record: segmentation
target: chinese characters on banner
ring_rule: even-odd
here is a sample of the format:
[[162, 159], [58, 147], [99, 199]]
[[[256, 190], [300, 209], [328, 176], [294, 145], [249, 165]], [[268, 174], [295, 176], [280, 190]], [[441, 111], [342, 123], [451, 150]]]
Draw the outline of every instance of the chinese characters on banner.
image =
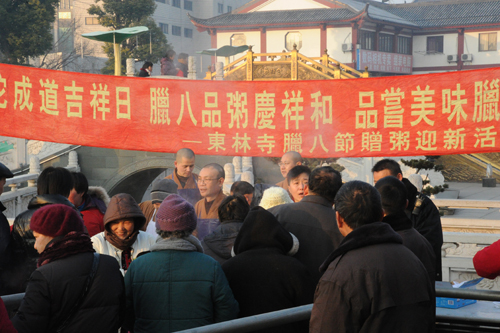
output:
[[386, 77], [366, 79], [311, 81], [235, 82], [195, 80], [175, 80], [132, 78], [52, 71], [0, 64], [0, 114], [2, 121], [0, 135], [105, 148], [141, 150], [172, 153], [183, 147], [189, 147], [198, 154], [254, 156], [281, 156], [284, 152], [292, 150], [300, 152], [304, 157], [344, 157], [434, 155], [500, 151], [498, 123], [500, 119], [499, 106], [500, 68], [425, 75]]

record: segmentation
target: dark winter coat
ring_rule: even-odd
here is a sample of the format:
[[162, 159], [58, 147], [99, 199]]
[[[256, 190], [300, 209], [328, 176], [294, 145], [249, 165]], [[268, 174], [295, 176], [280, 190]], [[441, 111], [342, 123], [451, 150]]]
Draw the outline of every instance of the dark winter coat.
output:
[[[234, 246], [235, 257], [231, 258], [222, 265], [230, 286], [240, 306], [240, 318], [294, 307], [311, 303], [315, 287], [310, 274], [304, 265], [294, 258], [287, 255], [293, 245], [292, 236], [279, 223], [272, 214], [260, 207], [256, 207], [250, 211], [236, 239]], [[281, 333], [308, 332], [308, 321], [304, 321], [255, 331], [261, 333]]]
[[392, 332], [409, 333], [434, 332], [435, 312], [432, 287], [425, 268], [418, 258], [407, 248], [403, 246], [401, 237], [386, 223], [376, 222], [358, 228], [347, 235], [339, 247], [328, 258], [322, 266], [322, 270], [326, 270], [319, 283], [316, 290], [310, 325], [310, 332], [358, 332], [383, 333]]
[[203, 240], [202, 244], [205, 254], [208, 255], [218, 261], [221, 265], [227, 260], [231, 258], [231, 253], [234, 243], [239, 231], [243, 225], [243, 221], [225, 221], [220, 225], [210, 234], [206, 236]]
[[43, 206], [51, 204], [64, 204], [76, 209], [72, 203], [68, 199], [61, 195], [55, 194], [56, 195], [47, 194], [45, 195], [39, 195], [31, 199], [28, 205], [28, 209], [15, 218], [11, 235], [11, 260], [4, 272], [2, 280], [5, 290], [5, 294], [21, 293], [25, 291], [29, 277], [37, 267], [38, 253], [34, 248], [35, 239], [30, 228], [31, 217], [37, 209]]
[[148, 77], [152, 75], [147, 71], [145, 69], [141, 68], [139, 73], [138, 76], [141, 77]]
[[300, 244], [299, 252], [294, 256], [306, 266], [313, 278], [314, 283], [317, 284], [321, 276], [319, 268], [324, 261], [339, 245], [343, 238], [338, 229], [335, 215], [335, 211], [332, 207], [332, 203], [322, 197], [314, 195], [307, 195], [300, 202], [281, 205], [271, 208], [269, 211], [274, 214], [283, 227], [297, 237]]
[[382, 222], [388, 223], [392, 228], [395, 231], [402, 237], [403, 245], [412, 251], [420, 260], [422, 262], [428, 273], [431, 284], [433, 286], [436, 279], [436, 274], [435, 269], [436, 269], [434, 252], [429, 242], [417, 231], [412, 226], [412, 222], [402, 210], [399, 214], [389, 215], [385, 216], [382, 220]]
[[[13, 319], [14, 326], [20, 333], [27, 332], [54, 332], [66, 319], [69, 312], [82, 293], [87, 277], [91, 270], [93, 259], [93, 253], [82, 253], [54, 261], [42, 266], [33, 272], [24, 297], [18, 312]], [[64, 331], [73, 333], [84, 332], [116, 332], [120, 326], [124, 317], [124, 300], [125, 292], [123, 278], [115, 259], [105, 255], [100, 255], [100, 260], [97, 272], [91, 287], [84, 301]]]
[[427, 196], [423, 195], [423, 202], [420, 208], [419, 215], [413, 214], [416, 201], [416, 197], [419, 193], [416, 188], [410, 181], [403, 177], [403, 182], [407, 188], [408, 196], [408, 206], [406, 210], [406, 214], [412, 221], [414, 228], [427, 239], [433, 248], [436, 260], [436, 281], [442, 281], [442, 267], [441, 248], [443, 244], [443, 237], [441, 221], [439, 211], [432, 201]]
[[[134, 327], [134, 333], [149, 332], [174, 332], [237, 318], [238, 304], [235, 299], [219, 263], [205, 254], [198, 252], [202, 251], [201, 244], [194, 236], [189, 236], [189, 242], [185, 239], [158, 239], [157, 243], [151, 247], [151, 252], [140, 256], [132, 262], [125, 276], [127, 307], [126, 325]], [[190, 244], [198, 243], [196, 247], [192, 249]]]
[[[0, 272], [2, 272], [4, 268], [9, 261], [10, 255], [10, 225], [7, 219], [3, 213], [6, 209], [4, 205], [0, 201]], [[1, 285], [0, 288], [1, 290]]]

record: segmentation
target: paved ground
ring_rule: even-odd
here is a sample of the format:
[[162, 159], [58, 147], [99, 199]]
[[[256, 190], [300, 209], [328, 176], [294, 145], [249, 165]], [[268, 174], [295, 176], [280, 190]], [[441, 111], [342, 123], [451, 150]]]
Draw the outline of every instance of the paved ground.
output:
[[[449, 185], [449, 190], [458, 190], [458, 199], [481, 200], [489, 200], [500, 201], [500, 184], [497, 184], [497, 187], [493, 188], [483, 187], [481, 183], [458, 183], [450, 182]], [[446, 221], [450, 222], [457, 219], [464, 220], [489, 220], [491, 224], [500, 225], [500, 210], [497, 208], [491, 208], [489, 209], [456, 209], [454, 215], [444, 216], [442, 218], [443, 223]], [[448, 197], [451, 199], [454, 197]]]

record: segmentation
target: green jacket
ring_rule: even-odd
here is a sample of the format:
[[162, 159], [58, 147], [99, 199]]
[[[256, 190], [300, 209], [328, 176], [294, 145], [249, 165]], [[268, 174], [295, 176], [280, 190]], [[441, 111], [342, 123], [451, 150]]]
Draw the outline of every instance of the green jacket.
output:
[[149, 332], [173, 332], [229, 320], [237, 318], [239, 308], [219, 263], [215, 260], [204, 254], [194, 251], [187, 251], [168, 249], [166, 250], [154, 251], [141, 256], [132, 262], [125, 276], [127, 304], [127, 325], [134, 328], [134, 333]]

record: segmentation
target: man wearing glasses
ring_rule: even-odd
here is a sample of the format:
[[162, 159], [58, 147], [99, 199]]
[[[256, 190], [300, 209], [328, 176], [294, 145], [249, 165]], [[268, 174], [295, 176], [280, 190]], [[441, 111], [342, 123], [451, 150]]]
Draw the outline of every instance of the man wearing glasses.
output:
[[301, 155], [297, 152], [293, 151], [289, 151], [282, 156], [281, 161], [277, 164], [281, 167], [280, 168], [281, 173], [284, 178], [284, 180], [276, 184], [278, 186], [283, 188], [288, 191], [288, 188], [287, 175], [290, 170], [297, 165], [301, 165], [303, 162]]
[[220, 204], [225, 197], [222, 190], [225, 177], [225, 173], [223, 167], [216, 163], [210, 163], [204, 167], [200, 172], [198, 180], [198, 186], [202, 199], [197, 202], [195, 206], [195, 211], [198, 219], [218, 219], [218, 208]]

